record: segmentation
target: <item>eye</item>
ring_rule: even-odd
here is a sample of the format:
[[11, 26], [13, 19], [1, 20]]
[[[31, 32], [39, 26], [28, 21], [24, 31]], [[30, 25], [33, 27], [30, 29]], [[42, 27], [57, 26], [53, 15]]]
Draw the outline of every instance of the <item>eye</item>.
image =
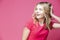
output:
[[34, 9], [37, 10], [37, 8]]

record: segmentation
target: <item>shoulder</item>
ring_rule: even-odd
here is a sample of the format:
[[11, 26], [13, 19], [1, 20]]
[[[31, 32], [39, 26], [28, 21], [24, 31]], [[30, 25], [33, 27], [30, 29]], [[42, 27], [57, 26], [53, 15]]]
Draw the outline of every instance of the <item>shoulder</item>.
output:
[[55, 22], [56, 21], [51, 21], [50, 23], [50, 27], [51, 29], [54, 28], [53, 26]]
[[30, 31], [32, 28], [33, 24], [33, 20], [28, 20], [30, 21], [26, 22], [25, 27], [27, 27]]
[[52, 26], [55, 22], [56, 21], [51, 21], [50, 23]]
[[27, 20], [26, 25], [30, 25], [29, 26], [33, 24], [33, 20], [32, 19], [28, 21]]

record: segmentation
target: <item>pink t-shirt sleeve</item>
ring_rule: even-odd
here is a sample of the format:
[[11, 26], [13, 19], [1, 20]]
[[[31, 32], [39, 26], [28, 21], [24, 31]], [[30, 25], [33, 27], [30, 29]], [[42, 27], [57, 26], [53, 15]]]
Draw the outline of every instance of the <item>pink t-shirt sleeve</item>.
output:
[[32, 22], [30, 21], [26, 23], [25, 26], [26, 27], [30, 30], [32, 29]]
[[52, 21], [51, 20], [50, 27], [52, 30], [53, 28], [53, 24], [56, 22]]

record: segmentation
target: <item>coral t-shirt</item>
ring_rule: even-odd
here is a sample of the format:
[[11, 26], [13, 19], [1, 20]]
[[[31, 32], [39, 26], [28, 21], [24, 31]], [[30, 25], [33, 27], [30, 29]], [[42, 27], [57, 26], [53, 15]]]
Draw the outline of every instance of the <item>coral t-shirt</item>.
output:
[[[49, 30], [45, 30], [44, 27], [46, 27], [46, 26], [45, 22], [43, 26], [39, 25], [39, 24], [38, 22], [36, 26], [33, 22], [33, 20], [29, 21], [25, 26], [26, 27], [30, 30], [30, 34], [28, 36], [27, 40], [47, 40], [47, 35], [48, 37]], [[54, 28], [52, 26], [54, 22], [51, 21], [50, 26], [51, 24], [51, 28]]]

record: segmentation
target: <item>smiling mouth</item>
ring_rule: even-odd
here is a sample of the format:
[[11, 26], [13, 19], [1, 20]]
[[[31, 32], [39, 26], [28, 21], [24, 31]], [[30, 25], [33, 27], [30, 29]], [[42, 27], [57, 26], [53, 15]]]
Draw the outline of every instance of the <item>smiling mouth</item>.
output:
[[42, 14], [37, 14], [35, 15], [40, 16]]

